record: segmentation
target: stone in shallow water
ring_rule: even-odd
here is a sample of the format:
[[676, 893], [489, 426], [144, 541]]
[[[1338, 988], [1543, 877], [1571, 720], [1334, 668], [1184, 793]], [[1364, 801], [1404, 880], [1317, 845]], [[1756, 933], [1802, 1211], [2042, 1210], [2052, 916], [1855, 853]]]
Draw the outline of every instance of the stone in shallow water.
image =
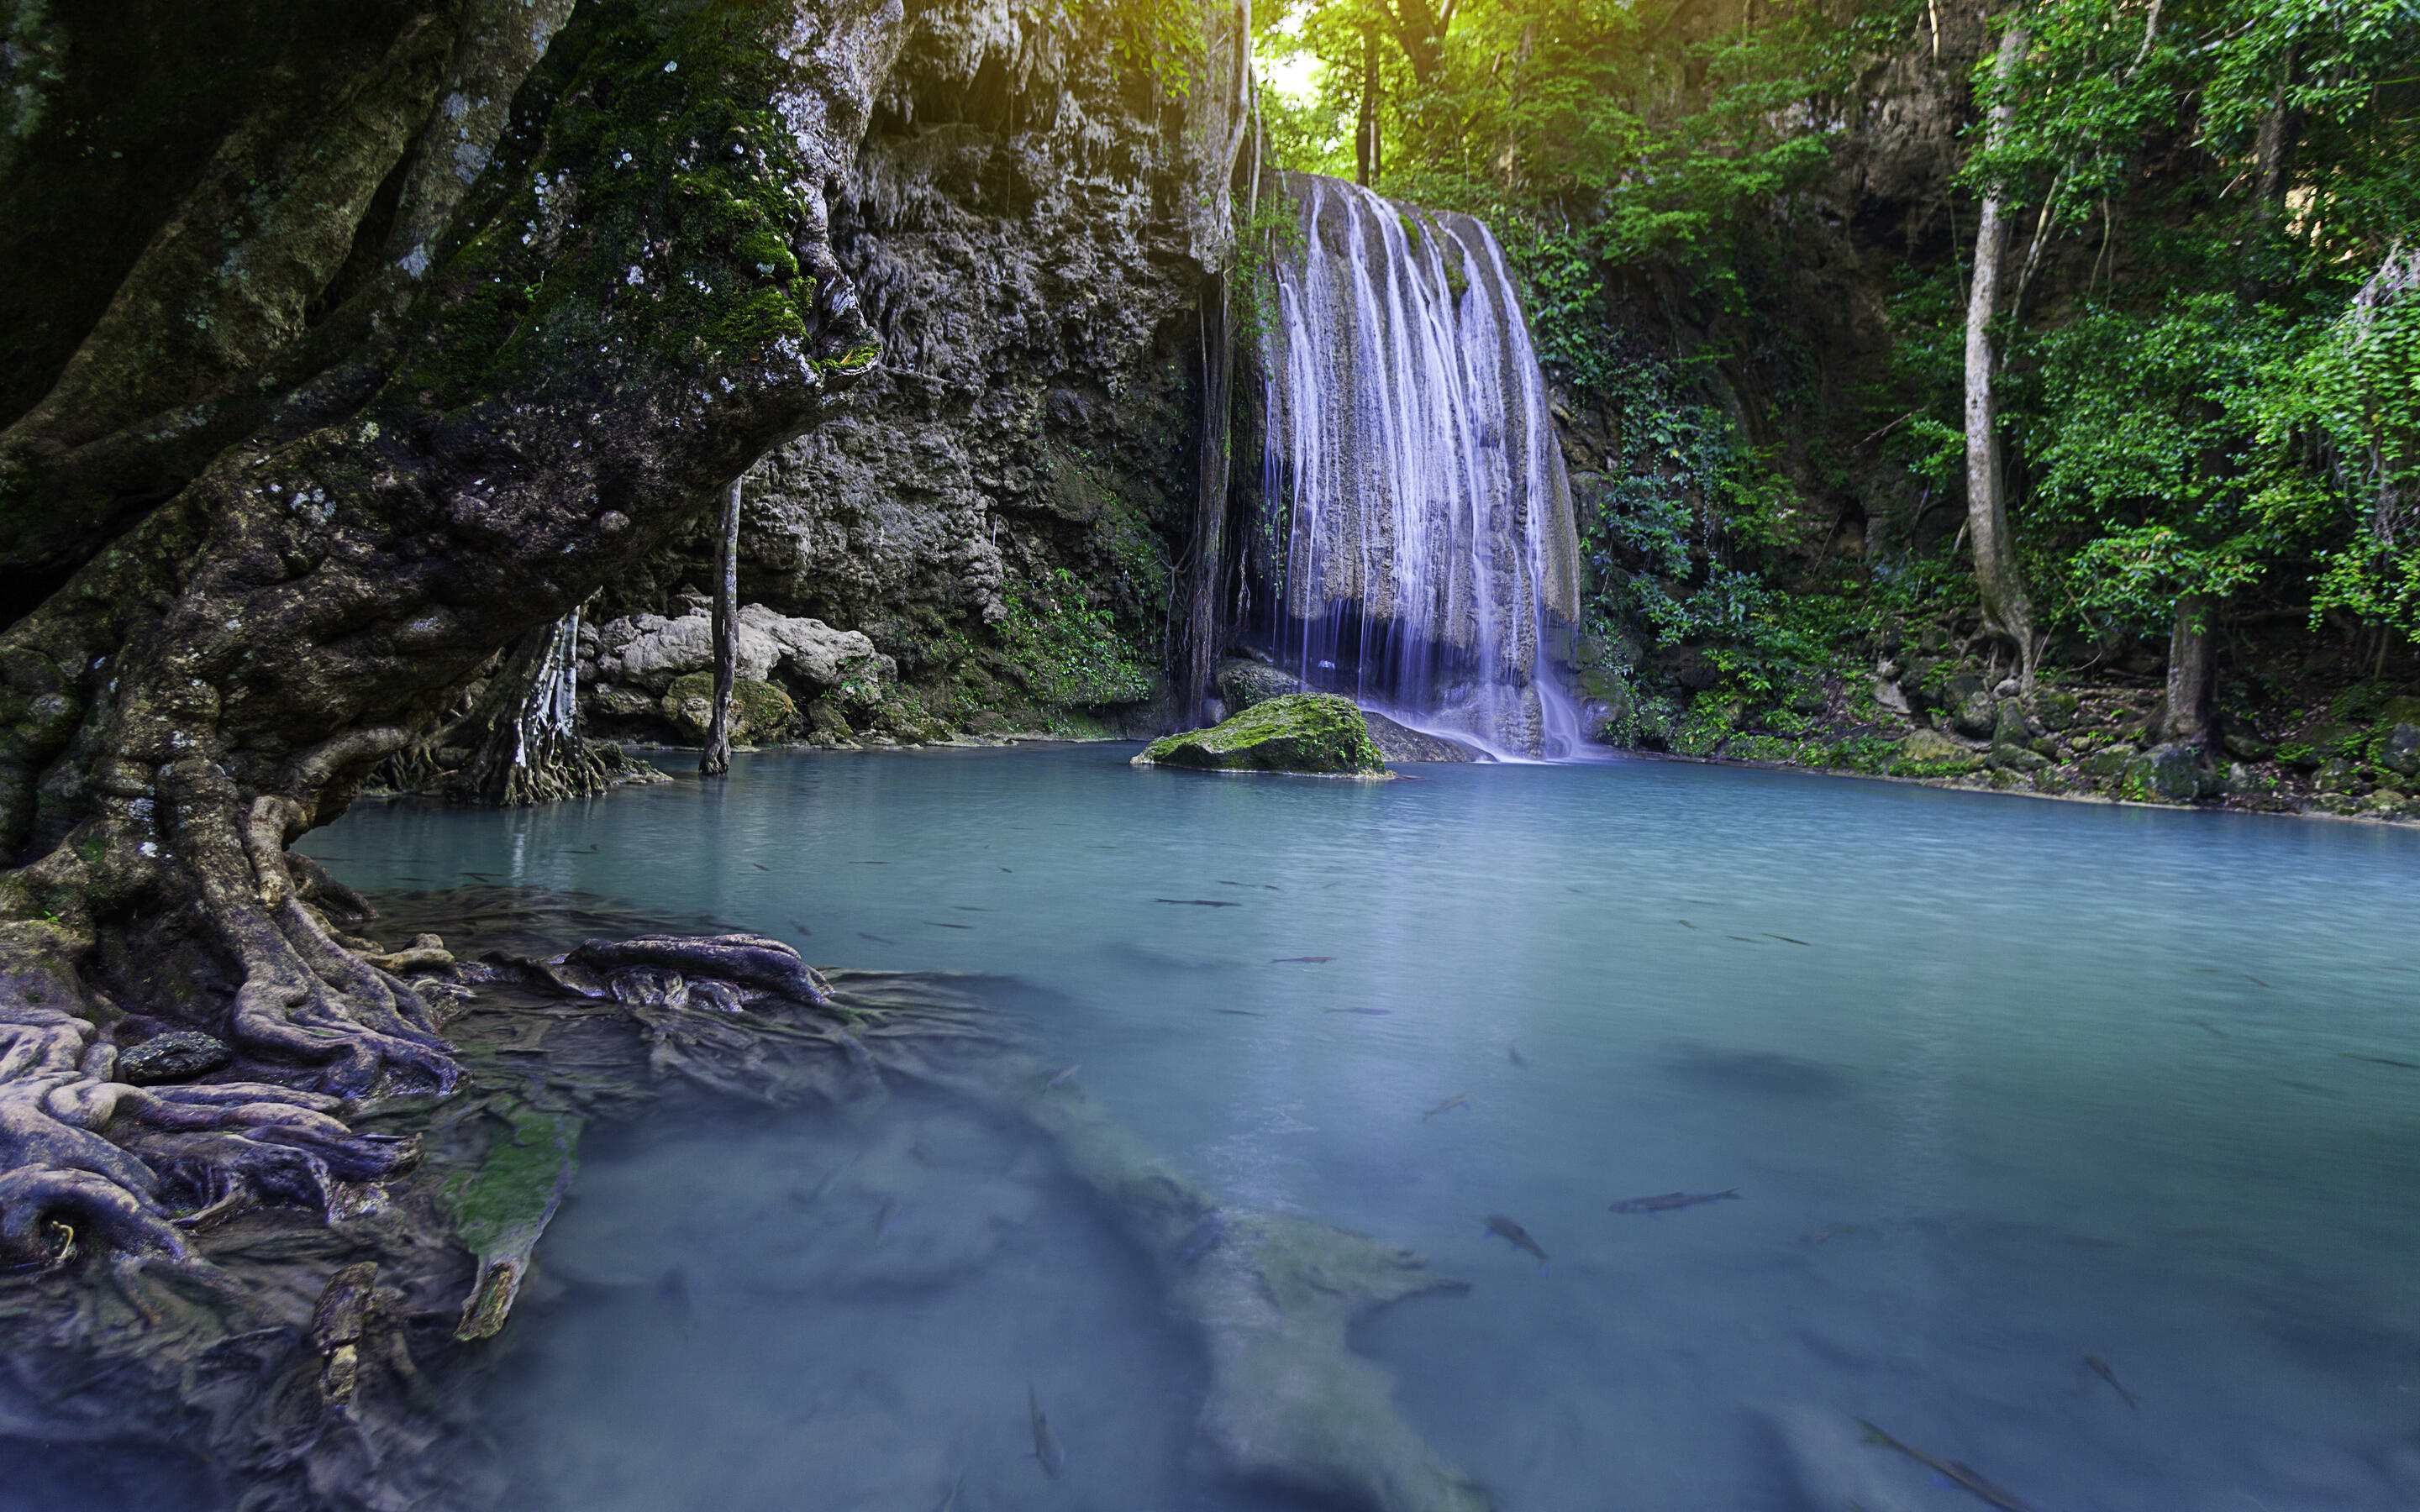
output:
[[1388, 762], [1468, 762], [1484, 759], [1483, 753], [1456, 740], [1415, 730], [1377, 712], [1362, 711], [1371, 738]]
[[186, 1081], [230, 1064], [232, 1057], [227, 1046], [216, 1039], [199, 1032], [179, 1030], [161, 1034], [121, 1053], [117, 1064], [116, 1078], [136, 1087]]
[[1384, 757], [1371, 737], [1361, 711], [1347, 698], [1326, 694], [1295, 694], [1266, 700], [1212, 728], [1162, 737], [1133, 760], [1135, 764], [1181, 766], [1203, 770], [1289, 773], [1377, 779], [1388, 777]]

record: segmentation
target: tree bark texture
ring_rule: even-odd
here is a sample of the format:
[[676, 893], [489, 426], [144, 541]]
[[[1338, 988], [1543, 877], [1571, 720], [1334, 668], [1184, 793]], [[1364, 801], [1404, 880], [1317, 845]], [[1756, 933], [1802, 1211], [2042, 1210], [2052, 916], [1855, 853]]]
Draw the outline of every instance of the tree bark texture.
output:
[[1222, 633], [1219, 593], [1225, 558], [1233, 437], [1233, 318], [1224, 274], [1216, 274], [1203, 301], [1202, 425], [1198, 446], [1197, 488], [1177, 676], [1180, 724], [1205, 724], [1215, 664]]
[[577, 663], [581, 611], [577, 608], [558, 621], [527, 633], [493, 678], [462, 732], [477, 741], [468, 772], [471, 791], [479, 800], [504, 807], [520, 807], [601, 793], [611, 784], [604, 765], [589, 748], [582, 731], [577, 694]]
[[[1996, 187], [1987, 190], [1980, 207], [1965, 332], [1964, 405], [1968, 532], [1984, 617], [1991, 631], [2015, 643], [2028, 692], [2039, 650], [2031, 606], [2010, 533], [1993, 395], [1996, 363], [1991, 330], [2010, 229], [2002, 193]], [[1998, 78], [2009, 78], [2024, 56], [2028, 35], [2023, 26], [2011, 25], [2002, 39], [1994, 64]], [[2005, 100], [1994, 107], [1985, 131], [1987, 147], [2003, 140], [2012, 115], [2012, 107]]]
[[[287, 844], [341, 810], [364, 775], [443, 709], [498, 649], [566, 617], [600, 582], [658, 548], [763, 451], [805, 428], [876, 350], [829, 244], [824, 208], [854, 154], [901, 21], [885, 0], [786, 5], [626, 0], [383, 0], [337, 8], [298, 0], [245, 9], [312, 67], [226, 67], [234, 91], [147, 102], [220, 134], [157, 202], [174, 208], [145, 238], [93, 241], [113, 286], [74, 336], [50, 340], [52, 378], [0, 435], [0, 566], [18, 595], [0, 640], [0, 1251], [48, 1258], [86, 1235], [124, 1254], [189, 1258], [173, 1215], [228, 1188], [317, 1192], [389, 1168], [403, 1154], [339, 1121], [349, 1098], [453, 1083], [457, 1069], [419, 993], [365, 958], [360, 914]], [[204, 1028], [231, 1043], [252, 1081], [240, 1088], [135, 1089], [113, 1078], [116, 1021]], [[118, 98], [74, 69], [111, 54], [100, 41], [69, 58], [49, 127], [15, 144], [0, 208], [73, 176], [77, 100]], [[63, 7], [63, 24], [103, 32], [107, 18]]]
[[712, 607], [714, 672], [711, 712], [706, 744], [700, 760], [700, 773], [713, 778], [727, 775], [731, 758], [731, 706], [737, 672], [737, 548], [741, 489], [736, 477], [724, 491], [720, 528], [717, 540], [716, 575]]
[[2207, 594], [2184, 594], [2176, 605], [2168, 650], [2163, 738], [2167, 742], [2200, 747], [2209, 745], [2212, 733], [2213, 691], [2211, 618], [2213, 607]]
[[1383, 170], [1380, 147], [1380, 59], [1377, 30], [1373, 23], [1363, 27], [1360, 93], [1356, 133], [1356, 182], [1364, 187], [1376, 187]]

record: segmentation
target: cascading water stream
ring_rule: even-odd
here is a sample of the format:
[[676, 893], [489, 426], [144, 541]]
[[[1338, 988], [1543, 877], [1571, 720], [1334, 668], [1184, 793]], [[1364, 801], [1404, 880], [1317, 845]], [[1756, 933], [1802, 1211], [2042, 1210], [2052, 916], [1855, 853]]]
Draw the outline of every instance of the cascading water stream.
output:
[[1306, 243], [1300, 257], [1280, 259], [1275, 272], [1274, 348], [1265, 366], [1264, 507], [1279, 534], [1268, 567], [1275, 602], [1268, 630], [1279, 663], [1313, 687], [1342, 691], [1410, 725], [1464, 739], [1512, 759], [1577, 756], [1583, 748], [1580, 709], [1559, 679], [1555, 649], [1578, 614], [1577, 550], [1569, 491], [1536, 359], [1498, 242], [1477, 219], [1406, 208], [1343, 180], [1288, 173], [1282, 187], [1300, 205]]

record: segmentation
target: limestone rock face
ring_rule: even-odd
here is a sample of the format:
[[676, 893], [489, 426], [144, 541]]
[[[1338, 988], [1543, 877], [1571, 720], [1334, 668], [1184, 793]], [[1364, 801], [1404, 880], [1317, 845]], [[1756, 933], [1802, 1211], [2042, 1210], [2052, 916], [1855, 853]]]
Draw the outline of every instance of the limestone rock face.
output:
[[[867, 133], [830, 206], [835, 249], [882, 341], [882, 356], [848, 401], [805, 438], [775, 450], [744, 481], [740, 557], [750, 594], [783, 612], [862, 628], [930, 702], [971, 729], [1032, 729], [1057, 702], [1045, 676], [1029, 678], [1012, 631], [1021, 616], [1041, 615], [1059, 572], [1072, 573], [1141, 666], [1160, 663], [1171, 562], [1188, 533], [1203, 287], [1231, 256], [1228, 208], [1236, 100], [1233, 39], [1218, 26], [1182, 100], [1139, 95], [1124, 64], [1074, 41], [1047, 8], [999, 0], [932, 0], [911, 6]], [[656, 566], [652, 585], [626, 585], [624, 603], [663, 603], [675, 584], [707, 581], [702, 535]]]
[[[879, 670], [882, 661], [870, 640], [859, 631], [835, 631], [818, 620], [786, 617], [761, 604], [743, 605], [737, 614], [737, 674], [743, 681], [765, 683], [778, 667], [814, 692], [836, 685], [856, 671]], [[636, 687], [662, 695], [678, 677], [713, 669], [713, 643], [710, 615], [699, 609], [674, 620], [652, 614], [623, 617], [599, 627], [595, 673], [599, 685]]]
[[1181, 766], [1202, 770], [1295, 773], [1307, 775], [1387, 778], [1385, 758], [1371, 738], [1361, 712], [1349, 699], [1328, 694], [1292, 694], [1265, 701], [1210, 729], [1187, 732], [1159, 739], [1134, 759], [1135, 764]]

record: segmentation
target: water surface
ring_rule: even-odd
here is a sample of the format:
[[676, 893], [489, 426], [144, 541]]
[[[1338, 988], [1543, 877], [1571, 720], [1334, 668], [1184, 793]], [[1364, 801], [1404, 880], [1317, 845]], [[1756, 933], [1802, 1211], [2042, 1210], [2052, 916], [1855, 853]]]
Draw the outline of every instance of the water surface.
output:
[[[2386, 1509], [2420, 1504], [2420, 1020], [2411, 924], [2420, 835], [2380, 827], [2070, 804], [1697, 764], [1443, 765], [1383, 785], [1131, 769], [1117, 747], [740, 756], [727, 783], [681, 782], [519, 813], [369, 804], [307, 845], [357, 887], [451, 886], [472, 872], [788, 937], [818, 964], [973, 970], [1007, 979], [1042, 1047], [1122, 1119], [1212, 1189], [1412, 1245], [1474, 1290], [1378, 1314], [1356, 1342], [1396, 1372], [1406, 1414], [1508, 1509], [1947, 1508], [1981, 1504], [1854, 1434], [1859, 1417], [2042, 1508]], [[597, 1149], [539, 1260], [557, 1279], [520, 1315], [497, 1412], [534, 1479], [585, 1508], [936, 1507], [962, 1473], [961, 1507], [1276, 1506], [1194, 1473], [1186, 1428], [1202, 1385], [1196, 1350], [1158, 1313], [1145, 1270], [1038, 1149], [956, 1108], [909, 1098], [869, 1121], [808, 1117], [641, 1133]], [[1031, 1383], [1068, 1448], [1063, 1480], [1022, 1458]], [[1738, 1188], [1740, 1197], [1650, 1217], [1608, 1212], [1619, 1198]], [[1553, 1257], [1545, 1271], [1482, 1230], [1489, 1212], [1514, 1216]], [[2137, 1406], [2084, 1365], [2104, 1359]]]

